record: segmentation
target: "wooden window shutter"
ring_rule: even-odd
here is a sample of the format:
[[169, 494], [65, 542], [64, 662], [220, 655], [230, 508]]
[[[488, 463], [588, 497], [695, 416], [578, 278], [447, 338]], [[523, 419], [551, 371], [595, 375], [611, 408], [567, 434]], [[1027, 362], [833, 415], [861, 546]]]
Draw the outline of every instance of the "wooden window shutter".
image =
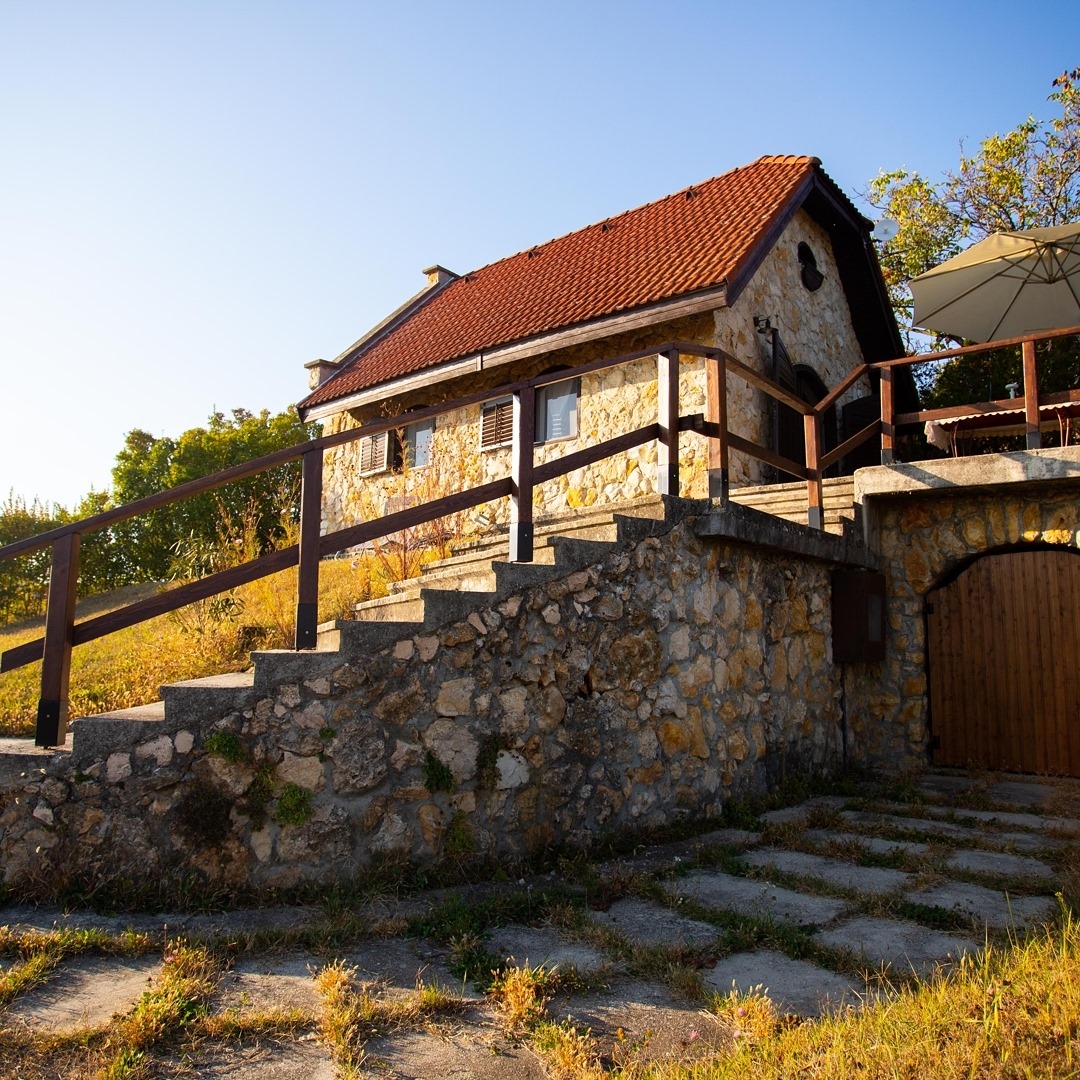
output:
[[379, 434], [368, 436], [361, 441], [360, 450], [360, 470], [361, 474], [375, 473], [384, 471], [388, 468], [387, 455], [389, 432], [384, 432]]
[[482, 413], [481, 448], [496, 447], [510, 442], [513, 434], [513, 403], [510, 398], [484, 404]]

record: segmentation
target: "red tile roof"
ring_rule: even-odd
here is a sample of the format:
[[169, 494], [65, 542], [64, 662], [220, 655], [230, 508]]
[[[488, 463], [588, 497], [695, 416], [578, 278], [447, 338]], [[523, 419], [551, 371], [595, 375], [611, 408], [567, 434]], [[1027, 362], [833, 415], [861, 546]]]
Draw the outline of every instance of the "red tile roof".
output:
[[445, 362], [602, 317], [729, 283], [753, 256], [756, 248], [821, 163], [815, 157], [766, 155], [751, 164], [491, 264], [451, 281], [389, 332], [360, 347], [339, 372], [300, 403], [300, 408], [309, 408]]

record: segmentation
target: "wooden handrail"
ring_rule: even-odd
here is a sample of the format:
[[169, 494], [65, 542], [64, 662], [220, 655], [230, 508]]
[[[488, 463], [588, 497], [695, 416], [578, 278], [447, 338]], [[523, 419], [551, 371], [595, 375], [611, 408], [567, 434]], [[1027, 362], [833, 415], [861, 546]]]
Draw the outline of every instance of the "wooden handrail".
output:
[[[45, 747], [62, 743], [66, 721], [68, 677], [71, 647], [298, 564], [296, 647], [313, 647], [316, 633], [319, 558], [491, 501], [511, 496], [511, 559], [524, 562], [532, 559], [532, 506], [534, 486], [651, 441], [657, 444], [657, 491], [679, 495], [679, 432], [692, 429], [709, 439], [709, 489], [712, 496], [726, 500], [729, 450], [738, 451], [807, 481], [808, 523], [822, 529], [821, 486], [825, 469], [880, 432], [883, 461], [891, 461], [896, 425], [924, 417], [923, 413], [895, 415], [892, 396], [893, 368], [1018, 344], [1024, 346], [1026, 413], [1029, 445], [1038, 445], [1038, 405], [1076, 400], [1072, 393], [1039, 396], [1036, 385], [1034, 340], [1029, 337], [867, 364], [853, 370], [814, 406], [720, 348], [689, 342], [674, 342], [504, 384], [401, 415], [374, 420], [356, 428], [313, 439], [0, 548], [0, 559], [9, 559], [52, 544], [53, 556], [45, 636], [0, 654], [0, 673], [44, 658], [36, 743]], [[175, 588], [80, 624], [72, 620], [81, 535], [296, 461], [303, 461], [299, 544]], [[512, 475], [329, 534], [320, 535], [324, 451], [503, 396], [514, 396], [516, 417]], [[653, 356], [657, 360], [658, 421], [538, 465], [531, 431], [535, 389]], [[733, 374], [804, 417], [805, 466], [733, 433], [729, 428], [726, 375]], [[858, 379], [876, 369], [881, 377], [882, 417], [831, 451], [822, 453], [820, 418]], [[679, 368], [681, 355], [703, 357], [707, 373], [707, 416], [682, 417], [679, 406]], [[1077, 327], [1038, 335], [1039, 341], [1080, 334]]]
[[872, 362], [867, 366], [879, 370], [944, 360], [966, 355], [1009, 347], [1022, 346], [1025, 341], [1045, 341], [1080, 335], [1080, 325], [1064, 329], [1038, 332], [1002, 340], [927, 353], [922, 353], [889, 360]]

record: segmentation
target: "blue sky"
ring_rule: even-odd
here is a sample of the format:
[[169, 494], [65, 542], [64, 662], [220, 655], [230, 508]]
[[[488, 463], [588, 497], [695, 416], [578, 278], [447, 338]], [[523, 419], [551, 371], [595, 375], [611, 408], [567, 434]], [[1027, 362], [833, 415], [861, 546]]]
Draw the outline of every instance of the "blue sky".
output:
[[282, 409], [305, 394], [304, 361], [333, 356], [423, 284], [420, 269], [436, 262], [462, 272], [770, 153], [812, 153], [853, 198], [879, 170], [904, 165], [935, 177], [956, 163], [959, 146], [1052, 110], [1045, 101], [1053, 76], [1080, 63], [1080, 6], [1074, 2], [905, 4], [640, 2], [455, 3], [117, 2], [0, 1], [0, 346], [4, 406], [0, 415], [0, 491], [72, 505], [89, 489], [107, 487], [114, 456], [131, 428], [172, 435], [204, 422], [212, 408]]

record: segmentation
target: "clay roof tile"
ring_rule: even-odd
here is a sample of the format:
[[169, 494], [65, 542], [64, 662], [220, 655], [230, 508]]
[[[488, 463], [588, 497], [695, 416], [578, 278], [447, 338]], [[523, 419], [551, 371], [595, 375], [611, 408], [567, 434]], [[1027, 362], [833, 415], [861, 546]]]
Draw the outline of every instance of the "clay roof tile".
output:
[[306, 409], [439, 364], [596, 319], [725, 284], [748, 262], [774, 222], [821, 163], [814, 157], [779, 155], [762, 157], [748, 165], [485, 266], [448, 282], [398, 324], [364, 342], [337, 373], [299, 404]]

